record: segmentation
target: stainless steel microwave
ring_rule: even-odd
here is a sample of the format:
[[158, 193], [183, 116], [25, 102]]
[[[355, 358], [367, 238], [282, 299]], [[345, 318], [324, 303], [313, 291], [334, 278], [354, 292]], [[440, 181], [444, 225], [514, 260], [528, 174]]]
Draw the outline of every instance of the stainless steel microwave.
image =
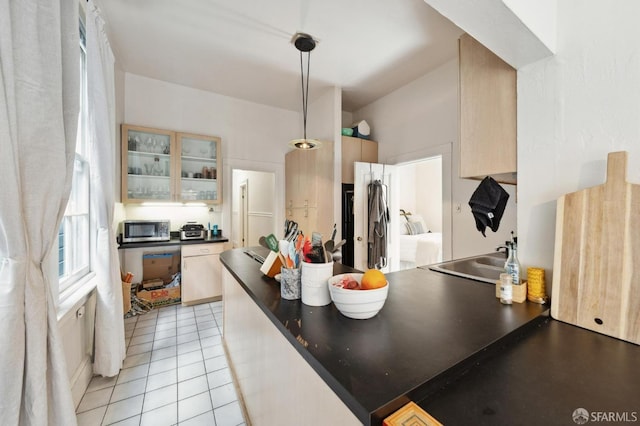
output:
[[121, 222], [120, 231], [123, 243], [139, 242], [170, 241], [170, 220], [126, 220]]

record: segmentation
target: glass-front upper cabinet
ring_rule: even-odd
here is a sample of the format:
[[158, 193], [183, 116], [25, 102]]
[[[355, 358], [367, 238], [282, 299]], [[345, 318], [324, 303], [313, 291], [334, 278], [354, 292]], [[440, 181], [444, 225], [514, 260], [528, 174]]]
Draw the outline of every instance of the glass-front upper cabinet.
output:
[[197, 135], [130, 125], [122, 125], [122, 203], [137, 203], [153, 201], [162, 202], [175, 202], [217, 204], [221, 203], [221, 141], [219, 137]]
[[220, 147], [221, 143], [220, 138], [215, 137], [182, 133], [177, 133], [177, 140], [176, 149], [179, 154], [179, 163], [177, 168], [180, 172], [176, 192], [181, 202], [198, 201], [210, 204], [217, 204], [221, 202], [221, 187], [220, 183], [221, 173], [220, 164], [221, 156]]
[[122, 202], [164, 201], [174, 201], [175, 173], [175, 166], [172, 157], [175, 150], [175, 132], [128, 125], [122, 125]]

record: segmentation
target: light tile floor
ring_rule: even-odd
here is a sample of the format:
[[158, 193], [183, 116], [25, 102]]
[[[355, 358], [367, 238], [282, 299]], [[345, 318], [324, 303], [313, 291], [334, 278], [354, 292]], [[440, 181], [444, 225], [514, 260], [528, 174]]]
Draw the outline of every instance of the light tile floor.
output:
[[125, 319], [125, 335], [127, 346], [127, 356], [119, 376], [111, 378], [94, 377], [91, 382], [77, 409], [77, 418], [79, 426], [122, 425], [179, 425], [236, 426], [245, 424], [221, 341], [222, 323], [222, 301], [190, 307], [172, 306], [156, 309], [146, 314]]

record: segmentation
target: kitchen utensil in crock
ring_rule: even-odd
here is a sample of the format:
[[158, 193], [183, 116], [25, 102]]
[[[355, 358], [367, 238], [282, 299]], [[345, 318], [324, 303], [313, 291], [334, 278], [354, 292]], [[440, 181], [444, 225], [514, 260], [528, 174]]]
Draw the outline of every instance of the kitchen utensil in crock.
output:
[[335, 243], [335, 238], [337, 231], [337, 224], [334, 223], [333, 229], [330, 240]]
[[333, 240], [327, 240], [324, 245], [326, 253], [332, 253], [334, 250], [334, 245], [335, 245]]
[[279, 253], [279, 243], [277, 238], [273, 234], [269, 234], [269, 235], [264, 238], [266, 238], [266, 242], [269, 248], [273, 251], [277, 253]]
[[344, 239], [343, 239], [336, 244], [334, 246], [333, 252], [337, 251], [340, 248], [345, 244], [346, 244], [346, 240]]
[[262, 235], [259, 239], [259, 244], [263, 247], [269, 249], [271, 249], [270, 248], [267, 242], [265, 237], [263, 236]]

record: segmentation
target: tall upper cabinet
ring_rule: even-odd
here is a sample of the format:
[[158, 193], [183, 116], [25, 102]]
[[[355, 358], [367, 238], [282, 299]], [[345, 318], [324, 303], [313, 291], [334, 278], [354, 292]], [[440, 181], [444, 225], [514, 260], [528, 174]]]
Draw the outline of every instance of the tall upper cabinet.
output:
[[342, 147], [341, 151], [342, 155], [342, 183], [354, 183], [354, 163], [359, 162], [378, 163], [378, 146], [377, 142], [369, 140], [346, 136], [342, 136]]
[[312, 232], [319, 232], [327, 238], [334, 224], [333, 214], [334, 178], [334, 165], [333, 142], [323, 142], [319, 149], [309, 150], [301, 150], [295, 149], [287, 153], [285, 157], [285, 176], [286, 218], [297, 222], [300, 228], [305, 234], [310, 236]]
[[517, 176], [516, 91], [517, 71], [468, 34], [463, 34], [459, 40], [460, 140], [460, 177], [467, 178], [481, 179], [489, 175], [501, 183], [517, 184]]
[[218, 204], [222, 202], [221, 185], [221, 139], [216, 137], [190, 134], [130, 125], [122, 125], [122, 203], [138, 203], [151, 201], [170, 202], [201, 202], [209, 204]]

